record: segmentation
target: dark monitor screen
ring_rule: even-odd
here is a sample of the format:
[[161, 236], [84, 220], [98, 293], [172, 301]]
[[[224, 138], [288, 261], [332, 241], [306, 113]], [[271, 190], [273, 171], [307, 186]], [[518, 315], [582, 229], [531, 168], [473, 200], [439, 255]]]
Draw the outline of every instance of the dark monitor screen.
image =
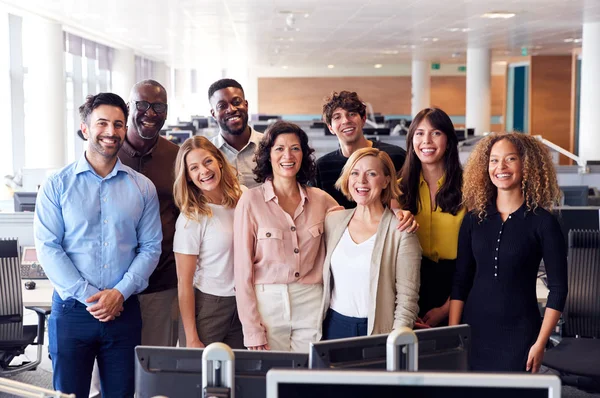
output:
[[205, 117], [194, 117], [192, 122], [196, 129], [204, 129], [209, 127], [209, 119]]
[[255, 130], [259, 132], [264, 133], [269, 126], [269, 124], [265, 123], [254, 123], [253, 128]]
[[14, 212], [35, 212], [35, 205], [37, 194], [36, 192], [14, 192]]
[[563, 194], [564, 205], [569, 206], [588, 206], [588, 195], [589, 187], [581, 185], [582, 186], [561, 186], [560, 188]]
[[538, 375], [511, 373], [485, 373], [463, 372], [442, 373], [434, 372], [393, 372], [371, 371], [331, 371], [298, 370], [294, 371], [272, 370], [267, 376], [267, 398], [327, 398], [331, 397], [350, 398], [363, 398], [367, 397], [386, 398], [414, 397], [419, 398], [541, 398], [558, 398], [561, 393], [560, 379], [553, 375]]
[[193, 122], [183, 122], [185, 123], [180, 123], [169, 125], [166, 127], [171, 130], [175, 129], [184, 130], [195, 132], [196, 128], [193, 124]]
[[[144, 398], [162, 395], [170, 398], [183, 397], [202, 397], [202, 359], [203, 349], [137, 346], [136, 351], [136, 368], [135, 372], [136, 394], [137, 398]], [[264, 351], [233, 350], [235, 357], [235, 398], [264, 398], [266, 394], [266, 373], [272, 368], [308, 368], [308, 354]]]
[[466, 136], [467, 130], [463, 128], [456, 128], [455, 131], [459, 142], [460, 141], [464, 141], [466, 138]]
[[370, 127], [364, 127], [363, 130], [364, 135], [390, 135], [391, 131], [389, 127], [376, 128]]
[[[312, 344], [309, 356], [309, 365], [311, 369], [322, 368], [345, 369], [386, 369], [386, 346], [388, 334], [324, 341]], [[418, 370], [467, 370], [470, 344], [470, 327], [466, 325], [415, 330], [418, 340], [418, 349], [419, 353], [418, 364]], [[406, 355], [400, 351], [398, 369], [406, 369]]]
[[557, 217], [565, 239], [565, 243], [568, 244], [568, 232], [575, 229], [588, 230], [596, 230], [600, 229], [600, 207], [558, 207], [553, 210], [553, 214]]
[[261, 121], [266, 121], [274, 119], [281, 119], [281, 116], [279, 115], [258, 115], [258, 120]]

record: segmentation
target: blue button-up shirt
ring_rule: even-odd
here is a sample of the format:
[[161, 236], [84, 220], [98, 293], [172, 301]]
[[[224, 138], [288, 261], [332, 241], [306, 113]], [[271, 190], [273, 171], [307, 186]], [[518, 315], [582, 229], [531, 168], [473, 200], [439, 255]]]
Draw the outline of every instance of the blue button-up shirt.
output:
[[124, 165], [118, 160], [110, 174], [103, 178], [96, 173], [86, 159], [84, 154], [78, 161], [64, 168], [49, 178], [38, 192], [34, 221], [35, 242], [40, 263], [55, 289], [62, 299], [74, 298], [87, 305], [86, 299], [103, 289], [114, 288], [121, 292], [126, 301], [132, 294], [141, 293], [148, 286], [148, 280], [159, 260], [162, 236], [157, 193], [155, 187], [148, 178]]

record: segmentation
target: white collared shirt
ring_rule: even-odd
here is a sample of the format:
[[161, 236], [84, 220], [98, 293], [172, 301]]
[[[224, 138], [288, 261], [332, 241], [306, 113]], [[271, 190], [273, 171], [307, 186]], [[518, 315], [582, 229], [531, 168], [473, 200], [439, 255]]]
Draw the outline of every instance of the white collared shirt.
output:
[[251, 133], [248, 143], [239, 151], [227, 143], [226, 141], [220, 133], [211, 139], [211, 141], [225, 156], [229, 162], [236, 170], [239, 183], [249, 188], [252, 188], [261, 184], [254, 180], [255, 176], [252, 170], [256, 167], [254, 156], [260, 142], [264, 134], [257, 132], [249, 126]]

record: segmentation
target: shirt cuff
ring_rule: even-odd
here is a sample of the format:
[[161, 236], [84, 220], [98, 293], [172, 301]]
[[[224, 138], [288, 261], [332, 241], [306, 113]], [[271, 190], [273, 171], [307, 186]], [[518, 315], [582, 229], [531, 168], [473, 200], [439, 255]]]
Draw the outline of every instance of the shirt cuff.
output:
[[125, 302], [134, 292], [135, 288], [133, 285], [122, 280], [113, 288], [119, 291], [123, 296]]

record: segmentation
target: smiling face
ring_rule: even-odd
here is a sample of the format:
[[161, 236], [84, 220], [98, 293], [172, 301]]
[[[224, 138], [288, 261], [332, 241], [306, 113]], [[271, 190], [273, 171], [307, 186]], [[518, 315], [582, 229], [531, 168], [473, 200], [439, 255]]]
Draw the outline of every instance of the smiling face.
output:
[[354, 111], [348, 111], [340, 107], [334, 110], [331, 117], [331, 125], [327, 125], [334, 135], [335, 134], [342, 143], [347, 144], [351, 144], [363, 138], [363, 128], [366, 121], [366, 117], [361, 117], [359, 113]]
[[218, 124], [222, 133], [238, 136], [244, 133], [247, 127], [248, 119], [248, 102], [245, 100], [244, 93], [241, 89], [233, 87], [229, 87], [215, 91], [210, 99], [211, 108], [211, 114]]
[[447, 135], [440, 130], [435, 128], [434, 128], [426, 118], [424, 118], [415, 131], [412, 142], [416, 154], [422, 164], [437, 165], [444, 162], [444, 157], [448, 143]]
[[152, 140], [158, 137], [159, 133], [165, 122], [167, 117], [167, 110], [160, 113], [156, 112], [152, 105], [146, 110], [142, 111], [137, 109], [136, 102], [144, 101], [151, 104], [167, 104], [167, 95], [164, 89], [158, 86], [146, 84], [135, 87], [132, 91], [129, 105], [130, 113], [129, 123], [130, 129], [128, 138], [129, 142], [136, 141], [136, 137], [131, 136], [136, 135], [145, 140]]
[[89, 142], [88, 150], [93, 157], [96, 154], [108, 159], [116, 158], [117, 154], [123, 143], [127, 130], [125, 122], [125, 116], [122, 109], [116, 106], [106, 105], [101, 105], [94, 109], [87, 119], [87, 123], [82, 123], [80, 127], [83, 135]]
[[288, 179], [289, 178], [296, 178], [302, 164], [303, 154], [299, 137], [293, 133], [284, 133], [277, 136], [270, 151], [270, 159], [273, 172], [273, 179], [282, 178]]
[[368, 206], [377, 202], [381, 202], [381, 197], [382, 191], [390, 184], [390, 177], [385, 175], [383, 166], [381, 160], [374, 156], [364, 156], [355, 163], [350, 173], [348, 181], [348, 190], [354, 201], [359, 205]]
[[509, 191], [514, 190], [521, 190], [523, 167], [522, 160], [515, 145], [507, 139], [502, 139], [493, 145], [491, 149], [488, 170], [491, 181], [499, 190]]
[[193, 184], [200, 189], [203, 194], [213, 203], [220, 203], [220, 198], [222, 198], [221, 185], [220, 185], [222, 174], [222, 166], [214, 156], [208, 151], [204, 149], [198, 148], [190, 151], [187, 155], [185, 159], [187, 175]]

